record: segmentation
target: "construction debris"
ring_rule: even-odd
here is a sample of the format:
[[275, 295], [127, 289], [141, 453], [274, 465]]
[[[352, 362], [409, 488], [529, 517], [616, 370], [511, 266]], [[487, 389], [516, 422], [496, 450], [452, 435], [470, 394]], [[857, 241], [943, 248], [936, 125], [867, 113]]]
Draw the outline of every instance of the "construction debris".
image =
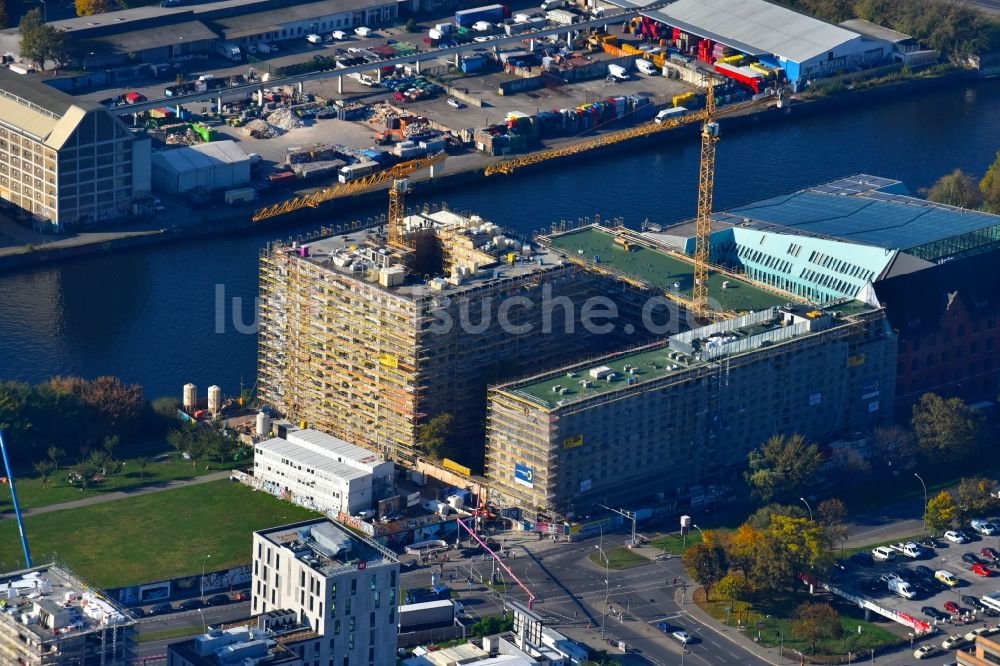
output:
[[371, 108], [371, 114], [368, 120], [372, 125], [379, 125], [384, 127], [388, 127], [392, 119], [398, 117], [398, 112], [390, 105], [386, 103], [375, 104]]
[[245, 134], [258, 139], [267, 139], [279, 136], [284, 133], [283, 129], [274, 126], [263, 120], [255, 119], [247, 123], [242, 129]]
[[267, 118], [268, 123], [282, 130], [287, 131], [303, 127], [305, 124], [303, 120], [287, 108], [281, 108], [270, 114]]

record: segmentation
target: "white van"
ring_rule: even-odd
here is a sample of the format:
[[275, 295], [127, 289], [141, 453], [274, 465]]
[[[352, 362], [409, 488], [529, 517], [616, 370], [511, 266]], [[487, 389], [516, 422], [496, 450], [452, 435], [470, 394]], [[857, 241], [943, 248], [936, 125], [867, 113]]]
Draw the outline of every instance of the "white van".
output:
[[1000, 611], [1000, 593], [993, 593], [982, 596], [980, 600], [982, 604], [988, 607], [993, 610]]
[[629, 75], [625, 68], [616, 64], [608, 64], [608, 79], [616, 81], [622, 81], [629, 80]]
[[560, 8], [563, 8], [567, 6], [567, 0], [544, 0], [541, 5], [541, 9], [544, 11], [549, 11]]
[[312, 44], [322, 44], [322, 37], [317, 34], [308, 34], [306, 37], [306, 41]]
[[362, 26], [362, 27], [355, 28], [354, 32], [358, 36], [364, 38], [370, 37], [372, 35], [372, 31], [370, 28]]
[[472, 30], [478, 32], [485, 32], [490, 31], [494, 29], [494, 25], [487, 21], [478, 21], [472, 25]]
[[872, 548], [872, 555], [875, 560], [882, 561], [891, 561], [895, 559], [895, 552], [890, 548], [883, 546]]
[[655, 64], [643, 58], [640, 58], [635, 61], [637, 70], [647, 75], [656, 75], [661, 74], [661, 71], [657, 68]]
[[888, 589], [900, 596], [907, 599], [912, 599], [916, 597], [916, 593], [912, 587], [908, 582], [895, 578], [893, 578], [888, 581]]
[[338, 30], [331, 33], [331, 38], [336, 41], [341, 41], [347, 39], [347, 34], [343, 31]]

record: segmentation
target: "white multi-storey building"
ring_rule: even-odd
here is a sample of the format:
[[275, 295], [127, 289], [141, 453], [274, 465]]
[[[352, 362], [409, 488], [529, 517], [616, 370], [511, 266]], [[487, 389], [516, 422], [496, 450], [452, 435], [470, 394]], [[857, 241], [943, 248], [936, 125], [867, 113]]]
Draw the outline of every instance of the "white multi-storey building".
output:
[[342, 512], [354, 515], [372, 508], [374, 503], [389, 496], [393, 485], [394, 463], [385, 461], [375, 453], [319, 431], [307, 429], [291, 431], [284, 438], [276, 437], [255, 445], [254, 475], [261, 483], [270, 484], [304, 504], [320, 511], [336, 514]]
[[397, 640], [397, 613], [399, 594], [399, 563], [389, 552], [325, 518], [254, 532], [253, 540], [252, 614], [288, 609], [297, 614], [300, 622], [322, 636], [313, 655], [307, 655], [306, 663], [322, 666], [389, 666], [395, 663]]

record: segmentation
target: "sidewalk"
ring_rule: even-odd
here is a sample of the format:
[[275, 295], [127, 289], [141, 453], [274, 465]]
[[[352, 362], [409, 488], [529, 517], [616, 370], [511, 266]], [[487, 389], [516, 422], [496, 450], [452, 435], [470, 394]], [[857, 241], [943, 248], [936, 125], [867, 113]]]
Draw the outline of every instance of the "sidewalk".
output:
[[[189, 479], [169, 481], [162, 483], [147, 486], [131, 491], [120, 491], [98, 494], [93, 494], [80, 499], [36, 508], [29, 508], [22, 510], [22, 516], [33, 516], [51, 512], [78, 508], [113, 501], [190, 486], [208, 483], [229, 478], [231, 470], [224, 470]], [[15, 518], [12, 510], [0, 514], [0, 520]]]
[[[688, 598], [683, 604], [680, 599], [683, 592], [679, 589], [675, 594], [675, 600], [680, 608], [723, 638], [763, 660], [772, 664], [784, 663], [795, 664], [794, 660], [782, 659], [777, 648], [767, 648], [757, 643], [751, 638], [736, 628], [722, 624], [698, 606], [692, 599]], [[697, 586], [690, 587], [692, 596]]]

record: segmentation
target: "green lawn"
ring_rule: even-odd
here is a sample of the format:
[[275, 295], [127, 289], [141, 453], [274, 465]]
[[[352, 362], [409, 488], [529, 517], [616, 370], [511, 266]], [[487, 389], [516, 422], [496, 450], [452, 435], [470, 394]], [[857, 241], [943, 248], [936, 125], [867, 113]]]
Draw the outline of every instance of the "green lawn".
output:
[[[778, 647], [783, 644], [786, 649], [810, 654], [811, 647], [808, 642], [794, 634], [792, 617], [796, 606], [801, 603], [831, 601], [826, 598], [817, 599], [803, 593], [794, 598], [788, 593], [767, 602], [752, 604], [745, 602], [705, 601], [704, 591], [700, 587], [693, 598], [698, 605], [720, 622], [732, 626], [742, 626], [745, 633], [753, 638], [760, 637], [760, 643], [768, 647]], [[846, 613], [856, 611], [833, 603], [840, 613], [840, 622], [843, 632], [841, 638], [820, 640], [817, 645], [816, 655], [835, 656], [845, 656], [852, 652], [856, 660], [859, 654], [868, 655], [873, 648], [877, 652], [886, 647], [902, 644], [904, 640], [876, 624]]]
[[[607, 557], [607, 568], [617, 570], [630, 568], [651, 562], [646, 556], [641, 555], [626, 547], [616, 547], [614, 548], [609, 548], [604, 551]], [[601, 567], [605, 567], [605, 560], [600, 551], [595, 551], [588, 556], [591, 562]]]
[[[45, 562], [54, 555], [89, 582], [101, 587], [117, 587], [199, 573], [206, 555], [211, 555], [209, 570], [249, 563], [251, 559], [251, 533], [256, 530], [307, 519], [317, 514], [227, 480], [144, 495], [90, 506], [27, 517], [24, 521], [35, 563]], [[0, 566], [4, 572], [24, 565], [15, 520], [8, 519], [0, 523]]]
[[702, 542], [701, 532], [695, 531], [688, 534], [686, 539], [679, 533], [672, 533], [659, 536], [650, 540], [649, 544], [662, 552], [679, 556], [683, 554], [686, 548]]
[[[216, 460], [198, 460], [196, 469], [189, 461], [180, 460], [175, 454], [169, 454], [149, 463], [141, 475], [134, 458], [125, 459], [123, 469], [119, 474], [111, 476], [83, 491], [69, 484], [67, 478], [68, 468], [61, 468], [50, 478], [47, 489], [43, 487], [41, 478], [36, 474], [27, 474], [15, 480], [21, 509], [36, 508], [76, 500], [96, 494], [134, 490], [141, 487], [155, 485], [174, 480], [189, 479], [216, 471], [244, 467], [252, 463], [252, 458], [245, 458], [239, 461], [228, 461], [221, 464]], [[4, 492], [0, 506], [4, 509], [12, 509], [9, 493]]]

